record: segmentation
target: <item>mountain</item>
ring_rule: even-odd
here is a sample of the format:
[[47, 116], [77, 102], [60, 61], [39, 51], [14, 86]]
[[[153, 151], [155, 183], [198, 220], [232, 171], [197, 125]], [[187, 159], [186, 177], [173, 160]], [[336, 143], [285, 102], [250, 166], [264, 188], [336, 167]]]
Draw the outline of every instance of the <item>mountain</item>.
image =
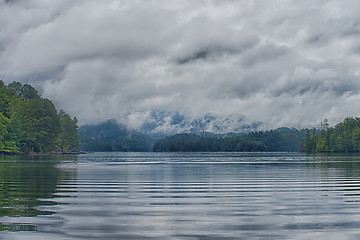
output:
[[80, 144], [81, 151], [152, 151], [152, 147], [156, 140], [172, 135], [184, 133], [197, 134], [198, 136], [210, 138], [237, 136], [251, 132], [260, 130], [263, 124], [259, 122], [253, 122], [244, 116], [233, 114], [224, 116], [208, 113], [196, 118], [192, 118], [174, 111], [152, 111], [137, 129], [129, 127], [132, 122], [124, 120], [127, 124], [120, 123], [113, 119], [99, 124], [82, 126], [79, 128]]
[[221, 115], [210, 113], [205, 114], [199, 117], [193, 118], [183, 115], [175, 111], [153, 111], [145, 121], [138, 129], [141, 132], [152, 137], [157, 139], [176, 134], [183, 133], [202, 133], [207, 132], [215, 134], [243, 133], [247, 133], [260, 130], [263, 125], [261, 122], [254, 122], [242, 115], [237, 114]]
[[80, 127], [78, 131], [80, 138], [79, 142], [80, 144], [80, 149], [83, 151], [147, 151], [152, 151], [152, 146], [154, 142], [150, 137], [134, 129], [130, 129], [124, 125], [117, 122], [117, 121], [113, 119], [102, 123], [93, 125], [87, 125]]

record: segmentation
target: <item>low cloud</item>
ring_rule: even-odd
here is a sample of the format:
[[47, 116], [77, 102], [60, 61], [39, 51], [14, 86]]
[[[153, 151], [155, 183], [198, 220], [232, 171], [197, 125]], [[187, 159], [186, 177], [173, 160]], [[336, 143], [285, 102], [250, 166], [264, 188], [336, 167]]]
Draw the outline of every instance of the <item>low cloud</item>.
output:
[[360, 6], [359, 1], [270, 1], [247, 0], [235, 1], [134, 1], [93, 0], [75, 1], [59, 0], [9, 1], [3, 0], [0, 5], [0, 77], [7, 82], [16, 81], [28, 82], [39, 88], [43, 96], [52, 99], [57, 107], [77, 116], [82, 124], [114, 118], [129, 121], [134, 127], [144, 122], [152, 110], [170, 110], [195, 118], [209, 112], [222, 115], [241, 114], [253, 120], [267, 123], [270, 128], [283, 126], [296, 127], [309, 127], [318, 126], [321, 119], [328, 118], [333, 125], [347, 116], [356, 116], [359, 112], [358, 106], [360, 82], [359, 52], [360, 20], [357, 10]]

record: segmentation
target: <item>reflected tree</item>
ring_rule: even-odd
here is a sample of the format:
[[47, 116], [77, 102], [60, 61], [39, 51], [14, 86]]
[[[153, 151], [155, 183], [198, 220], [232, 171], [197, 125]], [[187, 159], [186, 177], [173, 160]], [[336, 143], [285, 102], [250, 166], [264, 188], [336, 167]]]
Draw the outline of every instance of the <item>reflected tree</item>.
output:
[[[31, 217], [41, 215], [50, 215], [54, 212], [43, 210], [39, 210], [38, 206], [56, 205], [57, 203], [54, 197], [59, 181], [75, 178], [77, 173], [71, 169], [62, 169], [55, 166], [64, 159], [64, 156], [53, 156], [36, 156], [32, 157], [24, 156], [0, 156], [0, 217], [8, 216], [9, 217]], [[67, 161], [76, 161], [77, 156], [72, 155], [67, 157]]]

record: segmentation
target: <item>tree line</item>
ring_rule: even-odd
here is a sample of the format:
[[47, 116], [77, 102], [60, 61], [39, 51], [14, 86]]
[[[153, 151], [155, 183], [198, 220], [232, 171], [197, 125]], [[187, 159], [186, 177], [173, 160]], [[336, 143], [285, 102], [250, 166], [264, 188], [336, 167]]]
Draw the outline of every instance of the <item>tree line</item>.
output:
[[337, 124], [334, 127], [330, 127], [327, 119], [322, 121], [320, 134], [314, 130], [308, 130], [304, 141], [302, 145], [301, 150], [308, 153], [327, 152], [360, 152], [360, 118], [356, 117], [347, 117], [341, 122]]
[[153, 149], [154, 152], [175, 152], [179, 151], [192, 152], [248, 152], [271, 151], [280, 151], [284, 152], [291, 151], [296, 151], [300, 149], [302, 141], [304, 141], [307, 131], [308, 130], [301, 130], [285, 128], [282, 128], [263, 132], [254, 132], [239, 136], [224, 137], [219, 135], [211, 137], [208, 137], [197, 134], [179, 134], [159, 140], [154, 144]]
[[79, 128], [79, 132], [80, 140], [79, 138], [80, 148], [83, 151], [98, 151], [102, 152], [113, 151], [119, 151], [126, 152], [130, 151], [141, 152], [145, 152], [152, 151], [152, 144], [155, 142], [150, 137], [136, 130], [127, 128], [125, 125], [117, 123], [116, 120], [112, 119], [102, 123], [93, 125], [86, 125]]
[[327, 119], [321, 122], [321, 129], [304, 129], [300, 130], [285, 128], [262, 132], [254, 132], [238, 136], [228, 136], [224, 137], [219, 135], [211, 136], [196, 134], [179, 134], [159, 140], [153, 145], [153, 151], [158, 152], [174, 152], [178, 151], [197, 152], [197, 151], [212, 152], [228, 151], [237, 152], [270, 151], [299, 151], [309, 153], [343, 153], [360, 152], [360, 118], [356, 117], [348, 117], [333, 127], [330, 127]]
[[79, 150], [77, 126], [78, 121], [76, 117], [72, 118], [64, 111], [57, 112], [53, 102], [48, 99], [41, 97], [36, 89], [29, 84], [23, 84], [19, 82], [13, 82], [7, 85], [0, 79], [0, 153], [11, 154], [40, 153], [46, 153], [54, 151], [65, 152]]

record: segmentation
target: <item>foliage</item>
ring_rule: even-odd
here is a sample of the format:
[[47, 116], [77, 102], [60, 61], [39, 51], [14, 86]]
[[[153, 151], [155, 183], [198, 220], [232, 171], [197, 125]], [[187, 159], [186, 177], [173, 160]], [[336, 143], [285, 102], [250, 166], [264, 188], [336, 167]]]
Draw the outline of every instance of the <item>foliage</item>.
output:
[[137, 151], [135, 152], [151, 151], [152, 149], [153, 140], [148, 136], [137, 131], [132, 129], [129, 129], [113, 120], [108, 121], [100, 124], [94, 125], [89, 125], [83, 126], [79, 128], [80, 142], [80, 149], [84, 151], [100, 151], [104, 152], [111, 151]]
[[56, 141], [56, 144], [59, 150], [63, 152], [66, 152], [73, 149], [79, 149], [79, 145], [78, 140], [79, 139], [78, 132], [78, 127], [77, 125], [78, 121], [76, 117], [75, 116], [72, 120], [71, 118], [65, 111], [61, 110], [58, 115], [58, 116], [60, 123], [60, 130], [61, 130]]
[[322, 152], [360, 152], [360, 118], [347, 117], [344, 120], [333, 127], [329, 127], [328, 122], [326, 119], [322, 122], [322, 126], [320, 134], [311, 133], [313, 134], [308, 134], [302, 146], [302, 151], [309, 153]]
[[263, 132], [255, 132], [240, 136], [227, 137], [223, 137], [219, 134], [218, 137], [204, 137], [204, 135], [190, 134], [179, 134], [161, 139], [154, 144], [153, 151], [158, 152], [176, 151], [205, 152], [218, 152], [222, 151], [229, 152], [243, 152], [266, 151], [295, 151], [299, 149], [301, 141], [305, 138], [306, 130], [300, 130], [284, 128]]
[[4, 82], [0, 80], [0, 153], [28, 153], [33, 152], [44, 153], [58, 150], [63, 151], [74, 150], [78, 149], [77, 121], [76, 118], [72, 119], [63, 110], [58, 114], [54, 105], [50, 100], [43, 98], [39, 95], [37, 90], [28, 84], [22, 84], [18, 82], [14, 82], [6, 86]]

